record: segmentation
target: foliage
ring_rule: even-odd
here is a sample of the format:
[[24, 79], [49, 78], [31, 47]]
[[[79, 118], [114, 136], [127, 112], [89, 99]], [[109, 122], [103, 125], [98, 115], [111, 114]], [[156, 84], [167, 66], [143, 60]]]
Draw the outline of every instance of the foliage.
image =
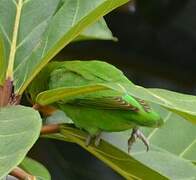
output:
[[3, 178], [12, 168], [16, 166], [22, 161], [26, 154], [28, 152], [39, 136], [40, 131], [41, 127], [41, 118], [38, 112], [32, 109], [32, 108], [20, 106], [13, 106], [11, 107], [1, 108], [0, 111], [0, 125], [1, 133], [0, 137], [1, 141], [0, 146], [0, 178]]
[[[195, 154], [196, 148], [194, 147], [196, 134], [194, 126], [179, 116], [162, 108], [158, 105], [152, 104], [153, 108], [158, 112], [164, 120], [165, 124], [162, 128], [152, 129], [154, 128], [141, 128], [151, 143], [150, 150], [146, 152], [142, 143], [138, 141], [134, 146], [130, 154], [127, 154], [127, 141], [130, 136], [131, 132], [130, 130], [118, 133], [106, 133], [102, 136], [104, 140], [98, 148], [95, 148], [92, 144], [91, 148], [84, 145], [85, 134], [69, 125], [64, 125], [60, 134], [51, 135], [46, 137], [62, 140], [69, 142], [75, 142], [116, 170], [123, 176], [127, 178], [146, 179], [183, 179], [194, 179], [195, 167], [191, 162], [195, 162]], [[73, 122], [60, 111], [57, 111], [54, 115], [46, 119], [46, 123], [71, 123]], [[174, 128], [183, 129], [183, 131], [174, 131]], [[144, 167], [150, 168], [148, 170]], [[140, 173], [141, 171], [147, 173]], [[144, 168], [143, 170], [139, 168]]]
[[[66, 124], [60, 126], [60, 132], [56, 134], [42, 136], [42, 137], [53, 138], [78, 144], [104, 162], [123, 176], [130, 179], [194, 179], [196, 172], [194, 163], [196, 162], [195, 132], [196, 114], [196, 97], [160, 89], [147, 89], [133, 84], [125, 78], [124, 82], [108, 83], [98, 83], [88, 84], [84, 86], [72, 86], [48, 90], [48, 78], [50, 74], [55, 68], [59, 66], [59, 63], [47, 63], [63, 48], [71, 42], [94, 39], [107, 40], [116, 40], [112, 34], [103, 18], [103, 16], [124, 3], [128, 2], [128, 0], [48, 0], [47, 2], [44, 0], [0, 0], [0, 100], [1, 103], [6, 95], [10, 103], [5, 106], [0, 107], [0, 179], [4, 178], [11, 171], [17, 166], [34, 175], [38, 179], [42, 179], [47, 180], [51, 179], [47, 170], [41, 165], [33, 160], [25, 157], [38, 138], [41, 130], [42, 120], [38, 112], [30, 107], [18, 105], [20, 99], [26, 90], [31, 94], [31, 101], [44, 106], [62, 100], [73, 98], [77, 96], [105, 90], [114, 90], [120, 92], [125, 92], [137, 98], [143, 99], [151, 103], [165, 121], [165, 127], [158, 129], [143, 128], [145, 134], [151, 142], [151, 150], [147, 153], [143, 151], [143, 146], [139, 143], [136, 144], [131, 154], [127, 154], [127, 146], [125, 143], [131, 133], [128, 131], [119, 133], [105, 134], [104, 138], [99, 147], [90, 146], [86, 148], [84, 141], [86, 134], [82, 131], [70, 125]], [[48, 123], [68, 123], [73, 122], [61, 112], [57, 119], [56, 113], [45, 121]], [[13, 92], [7, 95], [5, 90], [13, 90]], [[106, 71], [112, 71], [112, 68]], [[174, 129], [180, 129], [174, 132]], [[93, 69], [90, 65], [88, 68]]]

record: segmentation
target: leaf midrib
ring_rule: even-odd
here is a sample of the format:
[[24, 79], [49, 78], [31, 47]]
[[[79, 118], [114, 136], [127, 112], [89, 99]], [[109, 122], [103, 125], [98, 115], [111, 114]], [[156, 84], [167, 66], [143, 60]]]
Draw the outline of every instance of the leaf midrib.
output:
[[7, 79], [10, 78], [11, 78], [12, 81], [13, 79], [13, 74], [14, 62], [16, 53], [16, 49], [18, 36], [19, 27], [21, 15], [23, 4], [23, 0], [18, 0], [18, 3], [14, 2], [16, 3], [16, 15], [14, 25], [13, 31], [13, 35], [11, 43], [10, 53], [9, 54], [8, 65], [6, 77]]

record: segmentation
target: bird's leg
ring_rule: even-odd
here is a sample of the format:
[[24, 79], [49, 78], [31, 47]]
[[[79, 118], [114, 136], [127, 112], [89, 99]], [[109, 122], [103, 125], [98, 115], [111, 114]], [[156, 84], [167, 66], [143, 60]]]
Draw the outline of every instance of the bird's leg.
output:
[[95, 143], [94, 143], [96, 147], [99, 146], [101, 138], [101, 132], [100, 132], [96, 135], [95, 139]]
[[129, 153], [133, 144], [136, 140], [138, 138], [142, 140], [142, 141], [145, 145], [147, 149], [148, 152], [149, 148], [149, 142], [148, 141], [141, 131], [137, 128], [133, 128], [133, 130], [131, 136], [128, 141], [128, 151]]
[[91, 145], [90, 144], [92, 139], [92, 137], [89, 133], [86, 139], [85, 144], [87, 146]]
[[93, 136], [90, 134], [89, 133], [86, 139], [85, 145], [88, 146], [89, 146], [92, 140], [92, 139], [96, 138], [95, 139], [94, 145], [97, 146], [100, 144], [101, 136], [101, 132], [98, 132], [97, 134]]
[[137, 137], [136, 133], [136, 129], [134, 128], [132, 131], [131, 137], [128, 139], [128, 154], [130, 151], [132, 146], [136, 141]]

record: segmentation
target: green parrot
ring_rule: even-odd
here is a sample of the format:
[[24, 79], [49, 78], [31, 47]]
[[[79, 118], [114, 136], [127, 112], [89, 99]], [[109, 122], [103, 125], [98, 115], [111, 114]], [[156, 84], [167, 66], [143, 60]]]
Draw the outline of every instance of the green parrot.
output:
[[[66, 115], [72, 119], [76, 127], [85, 130], [89, 135], [86, 140], [86, 146], [90, 143], [92, 138], [95, 138], [95, 145], [98, 146], [101, 138], [101, 132], [118, 132], [130, 129], [133, 129], [131, 136], [128, 141], [128, 151], [130, 151], [132, 145], [136, 140], [137, 138], [141, 139], [149, 150], [149, 144], [146, 138], [138, 128], [141, 126], [150, 127], [158, 127], [162, 125], [163, 121], [159, 115], [143, 100], [134, 97], [128, 94], [125, 90], [121, 92], [115, 90], [109, 89], [81, 95], [73, 98], [67, 101], [62, 100], [55, 103], [54, 105], [66, 113]], [[126, 78], [122, 72], [115, 67], [105, 62], [93, 60], [95, 61], [76, 61], [54, 62], [49, 65], [51, 70], [48, 73], [48, 90], [64, 87], [78, 87], [86, 85], [90, 85], [100, 83], [105, 84], [110, 83], [116, 84], [122, 87], [125, 85], [132, 85], [132, 82]]]

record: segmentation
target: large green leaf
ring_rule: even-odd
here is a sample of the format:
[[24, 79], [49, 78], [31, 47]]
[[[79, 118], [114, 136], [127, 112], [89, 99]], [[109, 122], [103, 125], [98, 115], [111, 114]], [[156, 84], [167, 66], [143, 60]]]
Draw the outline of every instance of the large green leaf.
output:
[[26, 157], [19, 166], [21, 168], [27, 172], [28, 173], [36, 177], [36, 180], [51, 180], [51, 177], [47, 169], [41, 164], [34, 160], [30, 158], [28, 158]]
[[114, 41], [118, 40], [114, 37], [113, 37], [112, 33], [108, 27], [104, 19], [102, 17], [102, 19], [98, 21], [82, 32], [75, 40], [79, 41], [84, 40], [90, 40], [94, 39], [103, 40], [116, 40]]
[[42, 121], [38, 112], [33, 109], [28, 107], [18, 106], [12, 106], [4, 108], [0, 108], [0, 179], [6, 175], [7, 174], [22, 161], [27, 153], [38, 138], [39, 136]]
[[[23, 60], [25, 61], [31, 53], [32, 49], [36, 48], [40, 42], [42, 36], [47, 26], [50, 19], [54, 13], [57, 6], [59, 2], [59, 0], [52, 1], [48, 1], [47, 3], [40, 1], [27, 1], [29, 2], [21, 1], [14, 1], [10, 0], [6, 1], [0, 0], [0, 6], [2, 10], [0, 20], [0, 31], [3, 35], [4, 40], [6, 47], [6, 58], [3, 58], [4, 51], [3, 46], [3, 39], [0, 40], [0, 73], [1, 71], [0, 80], [0, 85], [5, 78], [5, 74], [8, 63], [5, 59], [10, 59], [11, 53], [13, 57], [11, 61], [13, 61], [15, 56], [15, 68], [17, 68]], [[114, 40], [114, 38], [103, 18], [100, 19], [100, 20], [81, 33], [81, 35], [76, 40], [97, 39]], [[21, 16], [18, 19], [18, 25], [15, 16], [17, 13]], [[14, 27], [17, 33], [15, 35], [15, 40], [13, 38], [13, 32]], [[27, 12], [31, 9], [31, 15], [26, 16]], [[12, 12], [7, 17], [7, 10]], [[14, 41], [17, 39], [17, 41], [14, 46]], [[12, 50], [10, 49], [13, 44]], [[16, 10], [18, 6], [18, 12]], [[11, 20], [8, 21], [9, 17]]]
[[[175, 92], [167, 90], [155, 88], [144, 88], [140, 86], [134, 85], [126, 85], [125, 83], [124, 87], [125, 87], [127, 92], [132, 95], [139, 98], [146, 100], [150, 102], [158, 104], [165, 108], [166, 108], [173, 112], [178, 114], [183, 117], [187, 120], [195, 124], [196, 124], [196, 96], [185, 94]], [[113, 88], [118, 88], [117, 86]]]
[[74, 128], [67, 125], [64, 126], [62, 126], [61, 133], [61, 134], [50, 135], [45, 137], [47, 137], [57, 139], [65, 141], [72, 142], [76, 143], [91, 153], [104, 162], [109, 166], [115, 170], [124, 177], [131, 180], [132, 179], [157, 179], [164, 180], [165, 178], [158, 173], [147, 167], [136, 160], [122, 151], [116, 148], [108, 143], [104, 141], [103, 140], [97, 149], [95, 146], [91, 145], [87, 147], [85, 144], [85, 138], [87, 137], [86, 134], [79, 130]]
[[[84, 144], [84, 142], [86, 135], [82, 132], [67, 125], [63, 126], [62, 129], [61, 134], [57, 134], [49, 136], [50, 137], [65, 141], [77, 143], [78, 144], [91, 153], [107, 164], [126, 178], [147, 179], [184, 179], [194, 179], [196, 172], [196, 168], [191, 162], [191, 161], [195, 162], [196, 156], [195, 140], [196, 134], [195, 127], [177, 115], [157, 106], [152, 107], [157, 110], [165, 121], [165, 125], [161, 129], [140, 128], [148, 138], [150, 142], [150, 151], [146, 152], [144, 145], [140, 142], [134, 144], [130, 156], [127, 152], [127, 141], [130, 136], [131, 131], [127, 131], [118, 133], [104, 133], [103, 136], [104, 141], [101, 144], [97, 149], [93, 146], [87, 147]], [[66, 122], [70, 123], [70, 119], [65, 117], [59, 112], [58, 118], [56, 114], [50, 118], [47, 122], [58, 123], [66, 123]], [[148, 176], [145, 176], [147, 172]], [[158, 173], [160, 177], [157, 176]], [[138, 171], [134, 170], [137, 169]]]
[[159, 129], [146, 129], [148, 128], [143, 129], [144, 132], [146, 136], [147, 136], [151, 143], [165, 150], [169, 151], [169, 152], [185, 159], [189, 160], [193, 162], [196, 162], [196, 126], [192, 125], [192, 124], [187, 122], [186, 120], [181, 117], [173, 113], [154, 105], [154, 109], [158, 111], [164, 119], [165, 122], [163, 127]]
[[[41, 38], [46, 29], [48, 24], [51, 17], [55, 12], [59, 3], [59, 0], [46, 0], [48, 1], [42, 0], [0, 0], [0, 32], [3, 36], [5, 47], [5, 55], [7, 62], [8, 67], [7, 72], [7, 76], [13, 77], [13, 68], [17, 69], [22, 62], [26, 61], [33, 51], [40, 43]], [[25, 71], [22, 75], [24, 76]]]
[[[196, 127], [189, 123], [179, 116], [160, 107], [154, 104], [154, 109], [160, 113], [165, 122], [164, 126], [158, 129], [142, 128], [141, 129], [144, 133], [150, 142], [150, 151], [146, 153], [144, 145], [140, 142], [136, 143], [133, 147], [131, 154], [133, 157], [142, 163], [158, 172], [164, 176], [170, 179], [194, 179], [196, 172], [196, 167], [190, 161], [196, 161], [196, 150], [195, 146], [196, 142]], [[127, 147], [126, 140], [130, 137], [131, 131], [126, 131], [119, 133], [105, 134], [104, 139], [125, 152], [127, 151]]]
[[[82, 32], [81, 32], [79, 36], [75, 39], [72, 41], [85, 40], [99, 39], [102, 40], [115, 40], [117, 39], [113, 37], [112, 33], [108, 27], [103, 17], [102, 18], [90, 26]], [[66, 4], [67, 0], [60, 0], [61, 2], [60, 1], [58, 9], [60, 9], [64, 4], [65, 2]]]
[[54, 103], [54, 102], [62, 100], [67, 101], [71, 99], [72, 98], [77, 97], [77, 96], [86, 94], [103, 90], [109, 89], [108, 87], [101, 84], [93, 84], [95, 85], [90, 85], [77, 87], [59, 88], [51, 90], [48, 90], [41, 93], [37, 96], [36, 101], [38, 104], [42, 105], [46, 105]]
[[65, 2], [52, 18], [46, 32], [44, 34], [42, 40], [39, 45], [35, 47], [32, 54], [24, 60], [20, 59], [20, 63], [19, 64], [16, 62], [15, 70], [14, 71], [16, 91], [17, 93], [22, 94], [23, 92], [31, 81], [37, 74], [57, 53], [66, 45], [74, 39], [90, 25], [97, 21], [103, 16], [115, 8], [127, 2], [129, 0], [90, 0], [92, 1], [86, 0], [66, 0]]

